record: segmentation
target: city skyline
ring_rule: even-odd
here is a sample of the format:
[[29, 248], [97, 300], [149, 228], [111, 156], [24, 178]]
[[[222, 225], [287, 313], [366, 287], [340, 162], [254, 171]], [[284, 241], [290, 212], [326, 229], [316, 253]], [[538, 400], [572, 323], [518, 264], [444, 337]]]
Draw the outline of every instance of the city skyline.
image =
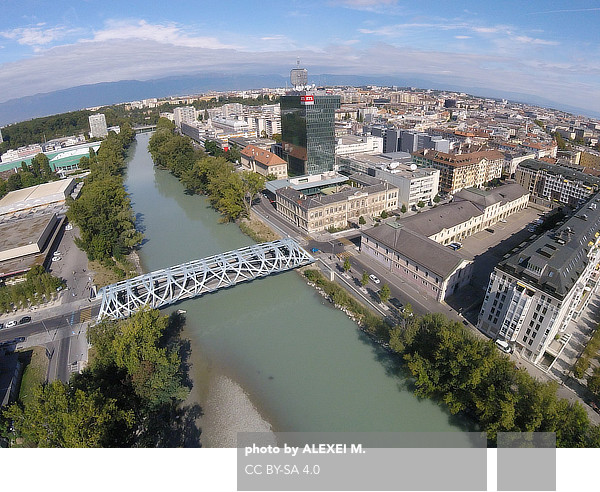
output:
[[0, 103], [12, 99], [87, 84], [125, 80], [144, 80], [202, 72], [286, 75], [298, 57], [311, 74], [394, 75], [402, 79], [426, 78], [443, 89], [445, 84], [534, 95], [600, 113], [600, 36], [595, 28], [600, 18], [600, 9], [589, 2], [571, 2], [568, 8], [557, 2], [532, 1], [525, 5], [512, 1], [503, 2], [500, 6], [467, 1], [460, 4], [434, 1], [419, 5], [393, 0], [333, 0], [323, 3], [308, 1], [246, 3], [204, 1], [201, 7], [187, 0], [179, 1], [176, 8], [139, 2], [52, 2], [52, 9], [41, 9], [38, 2], [9, 0], [3, 7], [5, 20], [0, 33]]

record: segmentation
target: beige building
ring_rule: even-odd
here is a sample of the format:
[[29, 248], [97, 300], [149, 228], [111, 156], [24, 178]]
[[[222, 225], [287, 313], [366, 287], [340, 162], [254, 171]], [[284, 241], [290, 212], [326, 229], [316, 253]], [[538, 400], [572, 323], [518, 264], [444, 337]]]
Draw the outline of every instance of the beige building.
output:
[[277, 211], [301, 229], [309, 233], [335, 228], [342, 229], [347, 227], [350, 221], [357, 222], [360, 216], [379, 216], [382, 211], [391, 211], [398, 208], [398, 188], [388, 183], [380, 182], [379, 184], [371, 185], [360, 188], [348, 188], [336, 193], [325, 195], [321, 194], [308, 196], [299, 191], [289, 187], [277, 190], [276, 195]]
[[391, 222], [363, 231], [361, 237], [361, 252], [367, 255], [383, 265], [392, 273], [396, 275], [423, 293], [441, 302], [448, 296], [456, 292], [459, 288], [468, 284], [472, 274], [472, 261], [463, 257], [458, 253], [408, 228], [397, 222]]
[[489, 191], [472, 188], [463, 190], [456, 194], [452, 202], [400, 220], [398, 221], [405, 227], [443, 245], [458, 241], [470, 236], [527, 207], [530, 194], [518, 184], [507, 184]]
[[272, 175], [277, 179], [287, 179], [287, 163], [282, 159], [273, 153], [254, 145], [247, 145], [241, 152], [241, 164], [246, 168], [252, 171], [260, 174], [264, 176]]
[[423, 149], [412, 154], [414, 163], [423, 167], [429, 167], [440, 170], [440, 187], [442, 191], [453, 194], [462, 189], [472, 187], [480, 187], [491, 180], [501, 177], [504, 160], [504, 153], [495, 150], [461, 154], [450, 154], [428, 149]]

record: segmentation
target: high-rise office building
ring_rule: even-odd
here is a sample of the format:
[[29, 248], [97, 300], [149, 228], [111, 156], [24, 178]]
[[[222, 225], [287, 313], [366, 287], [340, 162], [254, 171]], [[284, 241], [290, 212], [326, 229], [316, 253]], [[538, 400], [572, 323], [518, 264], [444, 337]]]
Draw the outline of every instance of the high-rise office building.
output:
[[288, 172], [293, 175], [312, 174], [317, 174], [333, 170], [335, 161], [335, 127], [334, 122], [335, 112], [340, 106], [340, 97], [319, 91], [302, 91], [282, 96], [280, 101], [281, 109], [282, 148], [284, 158], [288, 163]]
[[90, 138], [103, 138], [108, 135], [108, 131], [105, 116], [104, 114], [95, 114], [89, 116], [90, 134]]
[[290, 75], [290, 80], [293, 87], [297, 90], [301, 90], [306, 87], [308, 83], [308, 79], [307, 70], [303, 68], [300, 68], [300, 62], [298, 59], [297, 67], [291, 70]]

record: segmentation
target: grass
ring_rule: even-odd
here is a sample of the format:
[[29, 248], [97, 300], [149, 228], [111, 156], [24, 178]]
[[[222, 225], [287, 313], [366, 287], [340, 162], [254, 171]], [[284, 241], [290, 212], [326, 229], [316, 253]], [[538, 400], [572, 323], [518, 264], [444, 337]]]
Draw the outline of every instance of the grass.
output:
[[29, 350], [19, 353], [19, 359], [27, 364], [24, 369], [19, 392], [19, 400], [25, 404], [33, 393], [34, 388], [45, 382], [48, 366], [48, 361], [45, 348], [37, 346]]
[[242, 232], [250, 237], [258, 243], [273, 241], [281, 238], [261, 221], [255, 218], [250, 219], [241, 219], [239, 222], [239, 227]]
[[108, 267], [97, 261], [89, 261], [89, 268], [93, 273], [93, 281], [97, 288], [103, 287], [131, 277], [137, 276], [138, 274], [135, 269], [135, 266], [127, 260], [116, 262], [116, 266]]

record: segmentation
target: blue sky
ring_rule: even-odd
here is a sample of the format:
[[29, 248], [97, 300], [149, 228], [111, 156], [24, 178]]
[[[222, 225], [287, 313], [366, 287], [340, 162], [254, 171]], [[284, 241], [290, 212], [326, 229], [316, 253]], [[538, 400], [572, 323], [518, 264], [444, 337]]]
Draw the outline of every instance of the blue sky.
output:
[[0, 101], [85, 84], [130, 79], [147, 80], [166, 76], [202, 72], [287, 74], [298, 56], [312, 74], [396, 75], [431, 80], [441, 88], [453, 84], [536, 95], [600, 113], [600, 1], [483, 1], [323, 0], [282, 1], [144, 0], [80, 0], [76, 1], [2, 0], [0, 7]]

